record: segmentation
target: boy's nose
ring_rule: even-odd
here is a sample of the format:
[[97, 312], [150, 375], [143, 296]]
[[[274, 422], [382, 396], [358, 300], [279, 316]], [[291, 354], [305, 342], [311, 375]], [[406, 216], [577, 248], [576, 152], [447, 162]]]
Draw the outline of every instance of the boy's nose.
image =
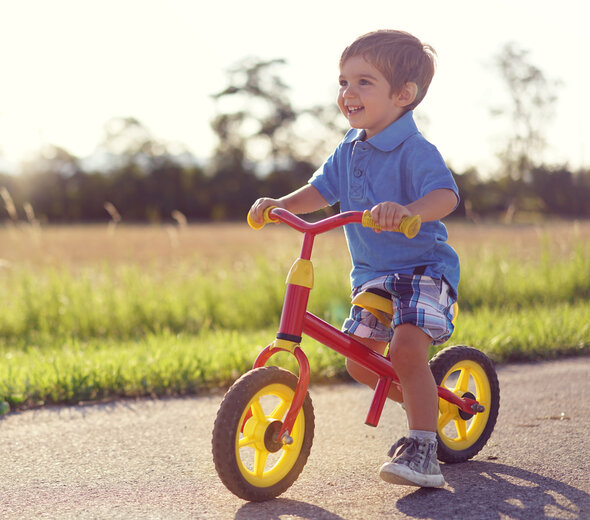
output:
[[343, 97], [350, 98], [354, 97], [356, 94], [352, 86], [348, 86], [344, 89], [343, 93]]

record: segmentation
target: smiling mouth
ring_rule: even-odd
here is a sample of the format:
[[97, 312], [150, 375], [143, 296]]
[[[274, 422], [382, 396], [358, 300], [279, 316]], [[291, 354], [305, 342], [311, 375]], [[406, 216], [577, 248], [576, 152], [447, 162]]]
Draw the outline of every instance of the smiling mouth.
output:
[[346, 107], [349, 115], [354, 115], [360, 112], [365, 108], [361, 106], [348, 106]]

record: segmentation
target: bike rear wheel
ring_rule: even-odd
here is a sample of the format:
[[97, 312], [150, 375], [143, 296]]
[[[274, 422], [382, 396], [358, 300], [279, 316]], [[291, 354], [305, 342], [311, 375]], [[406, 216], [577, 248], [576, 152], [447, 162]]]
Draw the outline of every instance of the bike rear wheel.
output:
[[486, 444], [494, 428], [498, 415], [500, 399], [500, 391], [496, 371], [490, 359], [482, 352], [474, 348], [466, 346], [452, 346], [444, 349], [431, 359], [430, 366], [437, 385], [444, 386], [460, 397], [469, 397], [478, 401], [486, 410], [474, 415], [461, 411], [457, 406], [439, 398], [439, 411], [437, 432], [438, 442], [437, 458], [444, 462], [452, 463], [465, 461], [476, 455]]
[[274, 498], [290, 487], [299, 476], [308, 458], [313, 441], [314, 427], [314, 415], [312, 402], [308, 393], [289, 435], [294, 441], [290, 444], [284, 444], [277, 438], [284, 419], [293, 399], [298, 380], [294, 374], [281, 368], [272, 366], [253, 369], [238, 379], [225, 395], [218, 412], [213, 431], [212, 447], [215, 466], [221, 480], [230, 491], [239, 497], [251, 501], [262, 501]]

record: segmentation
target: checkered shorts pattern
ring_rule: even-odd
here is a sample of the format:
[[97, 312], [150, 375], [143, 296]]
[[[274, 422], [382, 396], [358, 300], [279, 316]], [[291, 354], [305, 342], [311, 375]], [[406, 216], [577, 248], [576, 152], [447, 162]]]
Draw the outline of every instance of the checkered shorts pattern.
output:
[[387, 327], [382, 324], [368, 311], [360, 307], [353, 305], [349, 316], [344, 323], [342, 330], [347, 333], [360, 337], [389, 342], [393, 336], [393, 329], [398, 325], [409, 323], [419, 327], [432, 339], [432, 345], [438, 345], [444, 343], [450, 338], [454, 329], [453, 323], [454, 313], [453, 305], [456, 300], [450, 287], [444, 280], [432, 278], [424, 275], [400, 274], [393, 274], [372, 280], [353, 290], [352, 296], [369, 289], [376, 289], [389, 293], [392, 297], [394, 313], [391, 319], [391, 327]]

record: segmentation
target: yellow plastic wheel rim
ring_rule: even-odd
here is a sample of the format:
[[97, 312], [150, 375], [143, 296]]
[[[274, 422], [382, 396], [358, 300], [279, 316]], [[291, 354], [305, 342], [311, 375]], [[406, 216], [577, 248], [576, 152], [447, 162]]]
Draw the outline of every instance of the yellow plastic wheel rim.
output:
[[[267, 450], [264, 440], [267, 427], [273, 421], [278, 420], [283, 421], [294, 397], [294, 390], [283, 384], [276, 383], [266, 386], [253, 396], [245, 408], [238, 424], [238, 429], [236, 433], [235, 450], [237, 463], [242, 476], [251, 484], [258, 487], [269, 487], [281, 481], [293, 467], [299, 456], [304, 439], [305, 425], [304, 412], [300, 411], [294, 424], [293, 431], [289, 433], [293, 439], [293, 443], [289, 445], [283, 445], [277, 453], [272, 453]], [[251, 409], [253, 415], [244, 423], [245, 418]]]
[[484, 369], [476, 362], [469, 360], [461, 360], [449, 369], [442, 380], [441, 385], [447, 388], [457, 395], [461, 397], [467, 392], [471, 392], [480, 404], [486, 408], [484, 412], [475, 414], [472, 418], [465, 420], [459, 414], [459, 407], [439, 398], [438, 434], [443, 443], [453, 450], [459, 451], [469, 448], [479, 439], [488, 421], [491, 404], [491, 391], [489, 381]]

